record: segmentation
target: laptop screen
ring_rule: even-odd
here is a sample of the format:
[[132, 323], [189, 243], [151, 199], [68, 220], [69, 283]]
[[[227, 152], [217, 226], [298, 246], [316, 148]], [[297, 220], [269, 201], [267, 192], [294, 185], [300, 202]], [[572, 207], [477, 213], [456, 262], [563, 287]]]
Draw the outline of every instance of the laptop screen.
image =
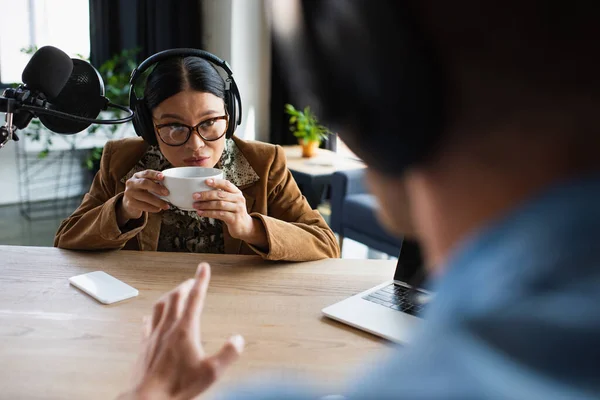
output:
[[401, 249], [398, 258], [397, 266], [395, 271], [394, 280], [400, 281], [409, 284], [419, 286], [425, 280], [426, 275], [420, 248], [417, 242], [405, 238], [402, 243]]

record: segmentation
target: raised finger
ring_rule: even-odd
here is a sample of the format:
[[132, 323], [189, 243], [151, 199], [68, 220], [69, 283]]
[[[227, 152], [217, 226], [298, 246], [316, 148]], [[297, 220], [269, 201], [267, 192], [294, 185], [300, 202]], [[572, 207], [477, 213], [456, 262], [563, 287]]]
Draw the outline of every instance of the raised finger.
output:
[[168, 295], [168, 302], [167, 304], [158, 328], [162, 332], [168, 330], [181, 316], [185, 306], [190, 290], [194, 283], [194, 279], [188, 279], [181, 284]]
[[152, 320], [149, 316], [144, 316], [142, 320], [142, 341], [146, 341], [149, 338], [152, 331]]
[[200, 263], [197, 268], [193, 285], [190, 290], [185, 306], [184, 314], [182, 316], [182, 321], [189, 326], [193, 326], [199, 324], [200, 317], [203, 309], [206, 296], [206, 294], [210, 279], [210, 265], [207, 263]]
[[162, 318], [162, 316], [164, 312], [165, 306], [165, 302], [161, 300], [159, 300], [155, 305], [153, 311], [152, 321], [151, 326], [151, 330], [154, 331], [157, 327]]

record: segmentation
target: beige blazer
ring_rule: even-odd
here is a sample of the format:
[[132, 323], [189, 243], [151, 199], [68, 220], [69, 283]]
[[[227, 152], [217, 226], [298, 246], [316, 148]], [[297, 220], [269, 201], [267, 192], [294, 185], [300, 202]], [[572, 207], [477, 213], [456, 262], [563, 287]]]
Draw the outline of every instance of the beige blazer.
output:
[[[268, 253], [264, 253], [240, 240], [232, 238], [223, 223], [224, 247], [226, 254], [258, 254], [269, 260], [306, 261], [328, 258], [338, 258], [340, 253], [335, 236], [318, 211], [311, 209], [286, 166], [285, 154], [281, 146], [255, 141], [245, 141], [234, 137], [236, 145], [259, 176], [258, 181], [240, 188], [246, 200], [248, 213], [263, 222], [266, 231], [269, 245]], [[62, 222], [55, 237], [54, 246], [67, 249], [93, 250], [108, 249], [126, 249], [156, 251], [161, 227], [162, 213], [144, 213], [140, 219], [130, 222], [121, 229], [117, 224], [115, 206], [123, 195], [126, 186], [120, 181], [143, 156], [148, 146], [141, 138], [129, 138], [109, 142], [105, 145], [99, 170], [89, 191], [76, 211]]]

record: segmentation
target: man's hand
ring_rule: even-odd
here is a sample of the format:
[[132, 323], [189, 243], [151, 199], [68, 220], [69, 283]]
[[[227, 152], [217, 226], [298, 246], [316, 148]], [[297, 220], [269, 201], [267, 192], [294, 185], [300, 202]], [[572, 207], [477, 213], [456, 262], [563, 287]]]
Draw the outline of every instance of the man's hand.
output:
[[217, 354], [207, 357], [204, 352], [201, 342], [200, 321], [204, 302], [210, 278], [210, 266], [206, 263], [200, 263], [194, 279], [189, 279], [170, 292], [166, 294], [155, 304], [152, 317], [144, 320], [143, 349], [136, 366], [132, 388], [121, 395], [118, 399], [191, 399], [203, 392], [215, 382], [224, 370], [238, 358], [244, 347], [244, 339], [238, 335], [229, 339]]

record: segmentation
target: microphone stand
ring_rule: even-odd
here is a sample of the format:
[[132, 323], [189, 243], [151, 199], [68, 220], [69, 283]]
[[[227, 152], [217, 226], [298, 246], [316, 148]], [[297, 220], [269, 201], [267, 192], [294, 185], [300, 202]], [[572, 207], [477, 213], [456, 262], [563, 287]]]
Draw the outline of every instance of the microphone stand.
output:
[[13, 124], [13, 114], [15, 110], [16, 101], [12, 98], [0, 98], [0, 102], [5, 103], [6, 109], [6, 122], [4, 126], [0, 127], [0, 148], [3, 148], [7, 142], [11, 140], [18, 141], [19, 139], [16, 135], [16, 128]]

